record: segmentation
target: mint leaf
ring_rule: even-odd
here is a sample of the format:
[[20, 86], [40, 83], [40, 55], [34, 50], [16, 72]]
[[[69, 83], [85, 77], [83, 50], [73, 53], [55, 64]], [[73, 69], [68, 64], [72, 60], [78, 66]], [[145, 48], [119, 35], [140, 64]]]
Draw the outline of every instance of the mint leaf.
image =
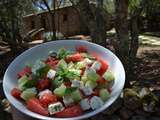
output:
[[63, 48], [59, 49], [59, 50], [57, 54], [57, 58], [62, 59], [64, 59], [68, 54], [69, 56], [70, 52]]
[[66, 88], [65, 95], [71, 94], [73, 92], [77, 90], [77, 87], [68, 87], [70, 88]]
[[41, 68], [36, 71], [36, 76], [40, 77], [38, 78], [45, 77], [48, 72], [51, 68], [51, 67], [47, 65]]

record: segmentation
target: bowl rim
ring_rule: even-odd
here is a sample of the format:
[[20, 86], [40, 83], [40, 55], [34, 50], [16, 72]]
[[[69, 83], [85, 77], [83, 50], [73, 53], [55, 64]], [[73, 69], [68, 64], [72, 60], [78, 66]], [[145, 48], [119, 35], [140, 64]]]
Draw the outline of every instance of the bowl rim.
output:
[[[79, 39], [74, 40], [70, 40], [66, 39], [68, 40], [60, 40], [52, 41], [40, 44], [30, 48], [19, 55], [12, 61], [6, 70], [6, 71], [3, 78], [3, 88], [6, 98], [10, 101], [11, 105], [13, 105], [16, 109], [24, 114], [29, 116], [33, 118], [37, 118], [43, 120], [79, 120], [83, 119], [88, 118], [97, 114], [103, 111], [109, 107], [119, 96], [123, 88], [125, 83], [125, 71], [122, 63], [116, 55], [106, 48], [103, 47], [97, 44], [90, 42], [89, 42], [85, 40], [77, 40]], [[38, 49], [37, 48], [45, 45], [52, 44], [52, 43], [57, 44], [61, 43], [62, 42], [74, 42], [78, 43], [78, 42], [86, 44], [84, 43], [86, 43], [97, 47], [101, 49], [103, 49], [103, 51], [111, 52], [109, 53], [111, 54], [117, 59], [120, 64], [122, 68], [123, 79], [121, 85], [118, 90], [120, 91], [120, 92], [116, 92], [114, 96], [112, 96], [112, 98], [109, 103], [107, 101], [104, 105], [104, 106], [98, 109], [87, 113], [76, 117], [66, 118], [56, 118], [44, 116], [33, 112], [29, 110], [26, 111], [28, 112], [26, 112], [22, 110], [17, 106], [15, 102], [10, 100], [10, 96], [7, 92], [5, 87], [7, 83], [4, 82], [8, 72], [11, 65], [15, 63], [15, 61], [21, 57], [23, 57], [24, 54], [28, 53], [34, 49]], [[109, 104], [106, 104], [107, 103]]]

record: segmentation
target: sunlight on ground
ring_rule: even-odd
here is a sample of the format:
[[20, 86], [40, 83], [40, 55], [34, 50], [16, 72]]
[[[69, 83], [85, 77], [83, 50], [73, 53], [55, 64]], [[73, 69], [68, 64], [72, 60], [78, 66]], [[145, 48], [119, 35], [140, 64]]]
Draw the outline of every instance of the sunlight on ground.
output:
[[160, 37], [156, 37], [144, 35], [140, 35], [139, 38], [140, 43], [142, 44], [149, 45], [153, 45], [160, 46]]

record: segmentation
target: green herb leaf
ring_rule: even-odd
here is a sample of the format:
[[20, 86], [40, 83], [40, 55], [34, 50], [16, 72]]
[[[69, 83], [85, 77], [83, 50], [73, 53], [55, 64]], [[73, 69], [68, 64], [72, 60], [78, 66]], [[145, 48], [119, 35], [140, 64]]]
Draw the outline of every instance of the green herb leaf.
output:
[[68, 54], [69, 56], [70, 52], [63, 48], [59, 49], [59, 50], [57, 54], [57, 58], [62, 59], [64, 59]]
[[46, 75], [51, 68], [51, 67], [47, 65], [41, 68], [36, 71], [36, 76], [41, 77], [39, 78], [46, 76]]
[[71, 94], [73, 92], [77, 90], [77, 87], [68, 87], [70, 88], [66, 88], [65, 95]]

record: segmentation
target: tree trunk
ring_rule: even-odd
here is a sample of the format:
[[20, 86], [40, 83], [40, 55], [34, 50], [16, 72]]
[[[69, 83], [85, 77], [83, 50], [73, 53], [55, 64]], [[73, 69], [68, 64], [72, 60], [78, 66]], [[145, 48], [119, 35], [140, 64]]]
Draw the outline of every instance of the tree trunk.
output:
[[129, 54], [132, 60], [133, 59], [137, 56], [136, 55], [138, 50], [139, 45], [139, 41], [138, 40], [139, 34], [138, 21], [141, 13], [144, 7], [144, 4], [147, 4], [148, 0], [141, 0], [140, 4], [132, 11], [131, 10], [130, 18], [129, 22], [130, 20], [130, 32], [131, 36], [130, 49]]
[[46, 6], [51, 18], [52, 22], [52, 28], [53, 38], [51, 39], [56, 40], [56, 33], [55, 20], [55, 0], [53, 2], [53, 13], [51, 10], [46, 0], [43, 0], [44, 5]]
[[[116, 48], [115, 48], [117, 56], [120, 58], [125, 68], [126, 74], [127, 75], [128, 75], [128, 71], [129, 57], [129, 41], [128, 24], [127, 16], [128, 14], [128, 0], [115, 0], [115, 6], [116, 10], [115, 17], [115, 26], [117, 37], [117, 41]], [[126, 84], [124, 85], [129, 86], [130, 84], [128, 79], [126, 79]]]
[[139, 45], [138, 37], [139, 35], [138, 22], [138, 18], [136, 15], [136, 18], [135, 16], [133, 20], [133, 17], [130, 21], [130, 28], [131, 38], [130, 47], [129, 56], [130, 56], [132, 60], [134, 60], [137, 54], [138, 49]]
[[52, 22], [53, 36], [53, 40], [56, 40], [56, 31], [55, 18], [56, 4], [56, 0], [53, 0], [53, 7], [52, 18]]
[[77, 4], [77, 7], [83, 20], [88, 23], [86, 24], [90, 31], [91, 39], [92, 37], [92, 42], [99, 44], [103, 46], [107, 45], [106, 44], [106, 28], [105, 24], [106, 24], [102, 14], [101, 15], [102, 8], [101, 10], [103, 3], [102, 5], [103, 1], [104, 0], [100, 0], [98, 3], [98, 5], [95, 11], [95, 12], [94, 14], [88, 0], [79, 0]]

